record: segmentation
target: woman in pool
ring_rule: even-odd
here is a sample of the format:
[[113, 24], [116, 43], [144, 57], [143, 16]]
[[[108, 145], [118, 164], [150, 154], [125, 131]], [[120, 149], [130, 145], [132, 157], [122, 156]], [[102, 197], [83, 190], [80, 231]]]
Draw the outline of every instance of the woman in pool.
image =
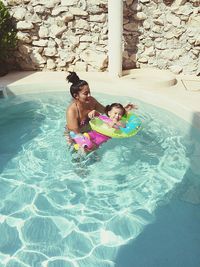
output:
[[70, 91], [72, 98], [73, 96], [73, 101], [69, 106], [66, 113], [67, 128], [69, 131], [73, 131], [75, 133], [81, 133], [86, 132], [90, 129], [89, 124], [89, 120], [100, 113], [104, 113], [105, 111], [105, 107], [98, 102], [95, 98], [91, 96], [89, 86], [87, 82], [83, 80], [80, 80], [76, 73], [74, 72], [70, 72], [70, 73], [67, 77], [68, 82], [73, 83], [70, 87]]
[[[83, 80], [80, 80], [76, 73], [74, 72], [69, 72], [69, 74], [66, 79], [72, 84], [70, 87], [70, 91], [72, 98], [73, 96], [73, 101], [69, 106], [67, 109], [66, 114], [66, 119], [67, 123], [66, 127], [67, 131], [72, 131], [77, 134], [80, 133], [87, 132], [90, 130], [89, 121], [92, 118], [100, 114], [101, 113], [105, 113], [105, 107], [101, 104], [93, 97], [91, 95], [89, 86], [87, 82]], [[124, 107], [126, 109], [124, 110], [129, 110], [137, 107], [133, 104], [129, 104]]]

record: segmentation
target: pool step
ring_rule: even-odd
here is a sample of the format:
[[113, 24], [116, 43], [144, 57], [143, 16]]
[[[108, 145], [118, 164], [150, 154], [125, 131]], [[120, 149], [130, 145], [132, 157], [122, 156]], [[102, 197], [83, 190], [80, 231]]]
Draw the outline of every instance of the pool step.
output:
[[7, 97], [7, 88], [4, 86], [0, 86], [0, 98], [4, 98]]
[[165, 70], [161, 70], [153, 68], [147, 67], [149, 68], [145, 67], [147, 68], [139, 69], [124, 70], [123, 73], [122, 79], [131, 79], [146, 87], [149, 88], [149, 87], [154, 88], [169, 87], [175, 85], [177, 82], [175, 75], [170, 72], [171, 71]]

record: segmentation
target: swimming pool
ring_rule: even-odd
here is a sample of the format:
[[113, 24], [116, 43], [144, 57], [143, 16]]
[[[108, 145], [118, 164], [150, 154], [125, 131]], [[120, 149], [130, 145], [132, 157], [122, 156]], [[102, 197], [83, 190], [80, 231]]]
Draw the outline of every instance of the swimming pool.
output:
[[105, 104], [117, 101], [124, 103], [128, 101], [135, 102], [139, 107], [138, 113], [143, 122], [143, 129], [133, 138], [116, 140], [112, 139], [102, 146], [99, 150], [84, 157], [80, 157], [70, 152], [63, 135], [65, 120], [65, 109], [70, 98], [64, 93], [29, 94], [0, 100], [0, 150], [1, 154], [0, 171], [0, 195], [1, 199], [0, 214], [0, 266], [15, 267], [27, 266], [70, 267], [96, 266], [103, 267], [111, 266], [124, 267], [186, 266], [195, 267], [200, 264], [200, 165], [200, 134], [181, 119], [172, 114], [161, 109], [131, 98], [98, 94], [94, 95]]

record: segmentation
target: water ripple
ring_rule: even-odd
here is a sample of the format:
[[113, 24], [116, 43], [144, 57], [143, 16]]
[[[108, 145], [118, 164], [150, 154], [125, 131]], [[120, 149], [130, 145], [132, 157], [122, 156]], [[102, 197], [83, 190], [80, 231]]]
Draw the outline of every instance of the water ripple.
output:
[[[8, 155], [5, 149], [6, 143], [4, 144], [0, 178], [0, 193], [1, 197], [0, 212], [0, 233], [2, 237], [0, 243], [0, 266], [13, 267], [31, 266], [56, 267], [60, 266], [79, 267], [89, 266], [110, 267], [115, 265], [115, 258], [120, 247], [130, 241], [135, 239], [142, 232], [146, 225], [153, 222], [155, 210], [158, 206], [168, 202], [173, 195], [179, 192], [184, 199], [190, 199], [198, 184], [199, 164], [190, 165], [190, 159], [194, 158], [194, 162], [199, 162], [199, 142], [187, 137], [188, 129], [182, 121], [174, 124], [174, 118], [171, 114], [141, 103], [139, 113], [143, 121], [143, 128], [134, 138], [122, 139], [113, 139], [102, 146], [99, 150], [87, 155], [82, 155], [69, 151], [63, 133], [65, 107], [68, 100], [63, 99], [63, 94], [49, 95], [26, 96], [10, 100], [2, 107], [8, 111], [8, 120], [12, 114], [19, 115], [25, 118], [27, 133], [18, 119], [18, 125], [10, 126], [9, 131], [13, 131], [13, 138], [17, 144], [17, 150]], [[190, 167], [193, 172], [193, 180], [187, 183], [183, 181]], [[18, 136], [15, 132], [18, 126], [21, 132], [21, 141], [17, 143]], [[108, 96], [100, 96], [103, 104], [108, 102]], [[177, 190], [178, 184], [185, 183], [184, 190]], [[6, 116], [4, 112], [3, 118], [5, 127]], [[8, 149], [11, 140], [7, 139]], [[194, 201], [199, 201], [197, 196]], [[23, 112], [27, 114], [22, 116]]]

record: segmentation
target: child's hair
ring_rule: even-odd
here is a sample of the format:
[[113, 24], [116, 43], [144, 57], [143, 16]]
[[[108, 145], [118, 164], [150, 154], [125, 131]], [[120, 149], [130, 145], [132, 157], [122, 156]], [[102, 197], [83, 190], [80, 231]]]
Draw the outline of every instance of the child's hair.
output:
[[84, 80], [80, 80], [78, 76], [75, 72], [71, 72], [69, 71], [70, 74], [66, 77], [66, 80], [71, 83], [73, 84], [70, 87], [70, 92], [73, 98], [75, 98], [75, 96], [73, 95], [77, 94], [78, 94], [78, 93], [81, 89], [82, 86], [87, 85], [89, 84], [85, 81]]
[[125, 115], [126, 111], [124, 107], [119, 103], [112, 103], [111, 105], [107, 105], [105, 108], [105, 112], [108, 117], [108, 112], [112, 110], [112, 108], [115, 108], [113, 107], [121, 109], [123, 112], [122, 116], [123, 115]]

